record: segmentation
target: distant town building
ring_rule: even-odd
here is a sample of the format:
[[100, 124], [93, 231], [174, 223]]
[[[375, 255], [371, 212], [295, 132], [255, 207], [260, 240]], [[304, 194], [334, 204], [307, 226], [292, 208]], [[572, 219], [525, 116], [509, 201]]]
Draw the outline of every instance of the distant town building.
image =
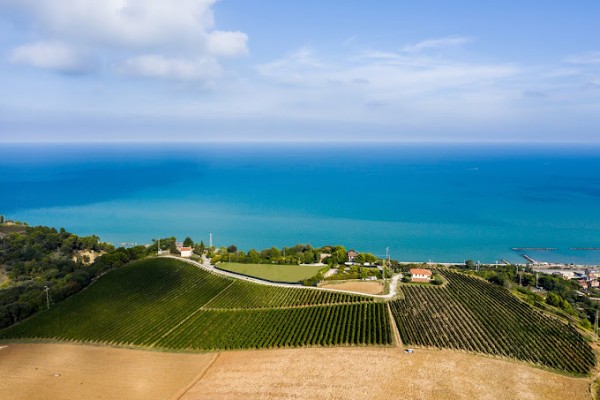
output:
[[569, 280], [574, 278], [575, 277], [575, 273], [572, 271], [561, 270], [552, 273], [553, 276], [559, 276], [565, 279]]
[[588, 279], [593, 280], [598, 279], [599, 276], [600, 278], [600, 274], [598, 270], [586, 269], [585, 271], [585, 275], [586, 275]]
[[432, 278], [432, 274], [431, 270], [425, 269], [416, 268], [414, 269], [410, 269], [411, 278], [411, 282], [429, 282]]
[[587, 290], [588, 286], [588, 281], [585, 279], [579, 279], [576, 281], [582, 289]]

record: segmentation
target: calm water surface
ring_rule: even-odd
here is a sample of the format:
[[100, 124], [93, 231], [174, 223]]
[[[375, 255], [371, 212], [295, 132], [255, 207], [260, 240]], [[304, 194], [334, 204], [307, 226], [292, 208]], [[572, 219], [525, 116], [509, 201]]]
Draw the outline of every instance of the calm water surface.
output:
[[[72, 145], [12, 145], [0, 144], [0, 212], [10, 218], [67, 229], [81, 235], [94, 234], [111, 243], [147, 243], [157, 236], [190, 237], [207, 242], [211, 231], [217, 246], [234, 244], [243, 249], [310, 243], [314, 246], [337, 244], [382, 255], [388, 246], [394, 258], [413, 261], [462, 261], [467, 258], [489, 262], [502, 259], [522, 263], [524, 253], [538, 260], [600, 264], [600, 251], [583, 251], [570, 248], [600, 248], [600, 147], [477, 145], [336, 145], [332, 144], [240, 145]], [[512, 251], [516, 248], [557, 248], [549, 251]]]

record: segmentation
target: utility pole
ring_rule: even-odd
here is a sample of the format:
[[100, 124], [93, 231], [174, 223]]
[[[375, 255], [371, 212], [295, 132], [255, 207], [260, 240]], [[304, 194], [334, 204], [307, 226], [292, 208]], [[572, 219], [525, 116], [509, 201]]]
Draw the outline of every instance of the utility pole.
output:
[[209, 233], [209, 247], [212, 248], [213, 246], [213, 234], [211, 233]]
[[157, 254], [160, 255], [161, 253], [160, 243], [160, 239], [158, 239], [157, 250]]
[[536, 272], [536, 288], [539, 288], [538, 278], [539, 274], [540, 273]]
[[49, 288], [48, 286], [44, 286], [44, 291], [46, 292], [47, 308], [48, 310], [49, 308]]
[[386, 263], [388, 263], [388, 269], [389, 267], [389, 261], [390, 257], [389, 252], [389, 247], [386, 247], [386, 259], [383, 264], [383, 281], [384, 285], [383, 290], [384, 288], [384, 295], [385, 293], [386, 275], [386, 271], [385, 266], [386, 268]]
[[594, 326], [594, 331], [595, 339], [597, 342], [598, 338], [598, 316], [599, 314], [598, 310], [596, 310]]
[[516, 272], [518, 276], [519, 282], [519, 286], [522, 286], [521, 279], [522, 276], [520, 270], [519, 272], [519, 267], [517, 264], [516, 268]]

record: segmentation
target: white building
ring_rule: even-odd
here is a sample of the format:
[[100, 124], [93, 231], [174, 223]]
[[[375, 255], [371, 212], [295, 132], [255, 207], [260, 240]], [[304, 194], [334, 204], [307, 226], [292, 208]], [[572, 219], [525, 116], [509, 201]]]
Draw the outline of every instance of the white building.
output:
[[414, 269], [410, 269], [411, 278], [411, 282], [428, 282], [431, 280], [432, 276], [432, 272], [427, 269], [423, 269], [418, 268]]
[[181, 257], [190, 258], [193, 252], [191, 247], [181, 247], [180, 249]]

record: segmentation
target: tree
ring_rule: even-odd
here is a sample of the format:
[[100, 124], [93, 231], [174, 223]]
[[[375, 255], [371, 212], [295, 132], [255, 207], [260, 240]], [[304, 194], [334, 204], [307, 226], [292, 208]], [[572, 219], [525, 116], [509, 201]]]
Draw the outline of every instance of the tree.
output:
[[173, 241], [169, 243], [169, 250], [171, 254], [180, 254], [179, 249], [178, 251], [176, 243], [177, 242]]
[[[273, 246], [269, 251], [269, 257], [272, 259], [276, 259], [280, 257], [281, 257], [281, 253], [277, 247]], [[290, 252], [291, 254], [291, 251]]]
[[194, 247], [194, 243], [192, 239], [189, 236], [185, 238], [183, 242], [183, 246], [188, 247]]
[[354, 261], [360, 264], [371, 263], [371, 264], [377, 261], [378, 259], [376, 256], [370, 253], [360, 253], [355, 257]]
[[558, 295], [552, 292], [549, 292], [546, 298], [546, 303], [552, 306], [559, 307], [563, 304], [562, 303], [563, 299]]
[[4, 215], [0, 215], [0, 224], [4, 224], [5, 223], [5, 219]]
[[475, 262], [471, 259], [469, 259], [465, 261], [465, 263], [466, 267], [470, 269], [474, 269], [475, 267]]
[[227, 252], [230, 253], [236, 253], [238, 249], [236, 248], [238, 247], [232, 244], [228, 247], [227, 248]]
[[251, 249], [248, 253], [248, 259], [250, 263], [259, 263], [260, 261], [260, 256], [258, 252], [254, 249]]
[[205, 246], [202, 240], [200, 243], [201, 244], [196, 244], [194, 248], [194, 252], [201, 255], [203, 254], [205, 250]]

